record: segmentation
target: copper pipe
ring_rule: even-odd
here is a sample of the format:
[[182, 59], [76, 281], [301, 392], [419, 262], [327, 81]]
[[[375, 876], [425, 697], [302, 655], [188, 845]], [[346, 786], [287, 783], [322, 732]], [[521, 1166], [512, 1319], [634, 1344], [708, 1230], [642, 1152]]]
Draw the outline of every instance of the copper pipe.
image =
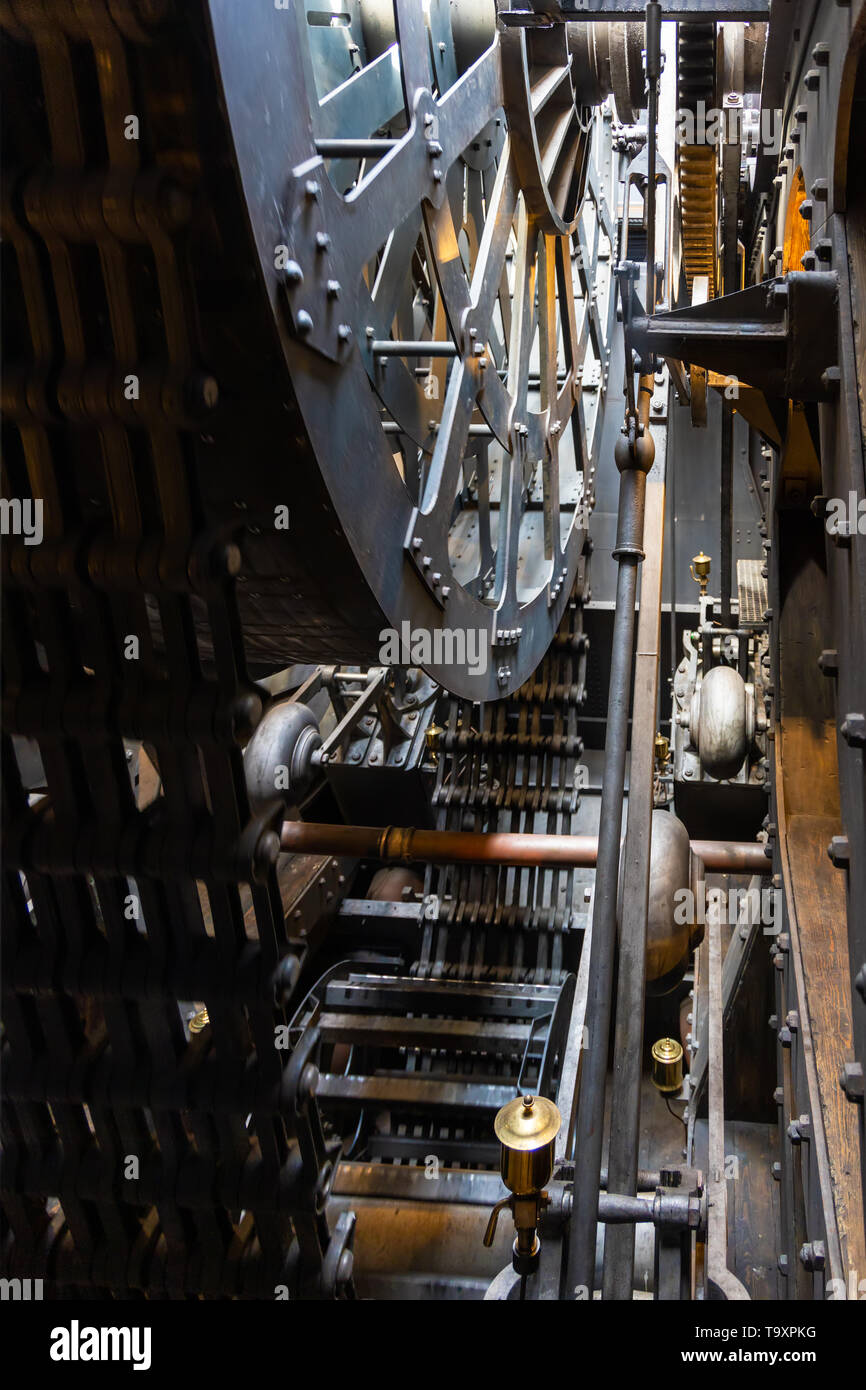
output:
[[[281, 831], [282, 851], [377, 859], [393, 863], [462, 863], [544, 868], [595, 866], [598, 846], [597, 837], [514, 833], [441, 831], [395, 827], [350, 826], [285, 820]], [[742, 874], [769, 874], [772, 867], [761, 842], [744, 842], [692, 840], [692, 849], [710, 872]]]

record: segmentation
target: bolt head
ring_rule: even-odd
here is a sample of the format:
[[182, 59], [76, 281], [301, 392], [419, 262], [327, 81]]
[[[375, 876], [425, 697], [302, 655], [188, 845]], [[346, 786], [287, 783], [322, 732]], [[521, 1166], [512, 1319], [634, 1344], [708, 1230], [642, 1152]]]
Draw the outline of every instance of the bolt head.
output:
[[853, 1101], [862, 1100], [866, 1091], [866, 1085], [864, 1085], [864, 1072], [862, 1064], [857, 1061], [845, 1061], [840, 1076], [840, 1084], [849, 1100]]

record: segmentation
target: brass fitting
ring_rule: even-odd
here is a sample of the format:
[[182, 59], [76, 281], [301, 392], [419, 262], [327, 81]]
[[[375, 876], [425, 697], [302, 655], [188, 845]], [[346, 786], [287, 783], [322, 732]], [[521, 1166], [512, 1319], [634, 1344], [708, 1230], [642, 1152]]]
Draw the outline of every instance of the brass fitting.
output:
[[700, 585], [700, 593], [702, 597], [706, 594], [711, 568], [711, 558], [701, 550], [692, 560], [690, 570], [693, 580]]
[[674, 1094], [680, 1091], [683, 1081], [683, 1049], [679, 1042], [670, 1038], [662, 1038], [654, 1043], [651, 1050], [652, 1064], [652, 1082], [662, 1094]]
[[426, 751], [430, 760], [434, 765], [438, 763], [440, 740], [443, 731], [442, 727], [432, 722], [428, 727], [425, 735]]
[[561, 1116], [555, 1104], [542, 1096], [524, 1095], [506, 1104], [496, 1115], [494, 1129], [501, 1146], [500, 1167], [502, 1180], [511, 1193], [493, 1208], [484, 1237], [485, 1247], [492, 1245], [500, 1212], [506, 1207], [511, 1211], [516, 1231], [512, 1259], [514, 1270], [523, 1276], [535, 1271], [538, 1266], [540, 1247], [537, 1231], [542, 1211], [550, 1199], [543, 1189], [553, 1173], [556, 1136], [561, 1128]]

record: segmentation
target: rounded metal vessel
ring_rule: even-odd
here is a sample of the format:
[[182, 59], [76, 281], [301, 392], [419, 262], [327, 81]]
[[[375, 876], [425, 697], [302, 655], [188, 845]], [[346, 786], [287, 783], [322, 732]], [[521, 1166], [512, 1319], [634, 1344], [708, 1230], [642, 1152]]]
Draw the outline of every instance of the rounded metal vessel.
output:
[[747, 754], [749, 743], [747, 689], [738, 671], [728, 666], [716, 666], [705, 675], [692, 701], [690, 727], [704, 767], [712, 776], [721, 779], [734, 777], [739, 770]]
[[689, 914], [683, 910], [682, 899], [677, 896], [690, 885], [690, 842], [687, 828], [671, 811], [653, 810], [648, 909], [646, 977], [648, 992], [652, 994], [666, 993], [680, 981], [688, 963], [690, 938]]

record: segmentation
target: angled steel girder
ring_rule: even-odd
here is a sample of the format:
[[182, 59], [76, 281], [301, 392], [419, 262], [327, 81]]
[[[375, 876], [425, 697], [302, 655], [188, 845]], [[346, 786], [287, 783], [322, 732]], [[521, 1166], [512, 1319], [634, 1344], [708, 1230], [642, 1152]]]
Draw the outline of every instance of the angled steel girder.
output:
[[834, 272], [792, 272], [787, 275], [697, 305], [633, 319], [630, 328], [631, 345], [642, 358], [648, 355], [678, 359], [748, 383], [768, 396], [805, 401], [831, 400], [838, 392], [838, 279]]

